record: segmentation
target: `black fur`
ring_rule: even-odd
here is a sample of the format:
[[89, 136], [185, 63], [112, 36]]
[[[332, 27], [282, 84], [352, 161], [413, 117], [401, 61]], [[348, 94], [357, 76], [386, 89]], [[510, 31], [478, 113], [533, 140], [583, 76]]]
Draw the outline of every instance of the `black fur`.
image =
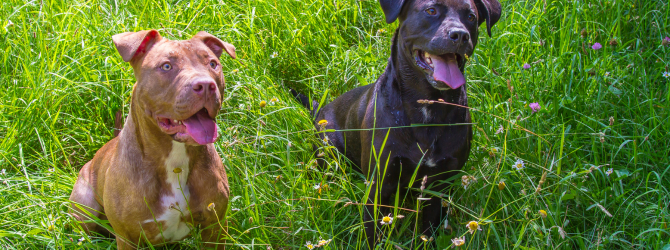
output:
[[[385, 70], [374, 84], [359, 87], [343, 94], [330, 103], [325, 105], [315, 115], [316, 105], [312, 105], [316, 123], [323, 119], [328, 121], [327, 128], [336, 131], [319, 135], [328, 137], [330, 143], [360, 168], [372, 183], [373, 191], [368, 202], [392, 206], [391, 196], [397, 193], [397, 187], [408, 187], [419, 188], [423, 177], [428, 176], [427, 188], [441, 193], [449, 185], [443, 181], [453, 176], [464, 166], [469, 156], [472, 133], [469, 109], [449, 105], [417, 103], [421, 99], [435, 100], [439, 99], [464, 106], [468, 106], [466, 84], [455, 89], [439, 88], [429, 80], [427, 73], [418, 66], [413, 51], [424, 51], [434, 55], [454, 54], [472, 56], [478, 37], [478, 26], [486, 21], [488, 30], [500, 17], [500, 2], [493, 0], [379, 0], [389, 24], [398, 18], [400, 23], [393, 37], [390, 57]], [[433, 199], [423, 202], [421, 231], [416, 233], [429, 235], [442, 223], [444, 212], [441, 205], [441, 198], [423, 194]], [[393, 212], [380, 206], [376, 215], [377, 220], [373, 222], [372, 206], [365, 215], [368, 244], [372, 247], [375, 241], [375, 229], [381, 217]], [[469, 38], [456, 42], [448, 35], [455, 30], [466, 33]], [[293, 95], [306, 107], [310, 107], [308, 98], [292, 90]], [[434, 126], [410, 126], [414, 124], [434, 124]], [[411, 177], [416, 169], [418, 175], [414, 181]], [[463, 73], [465, 62], [458, 65]], [[471, 20], [474, 14], [478, 20]], [[382, 147], [388, 132], [388, 139]], [[404, 194], [406, 190], [400, 190], [400, 194]], [[373, 155], [372, 147], [378, 156]], [[352, 129], [364, 129], [343, 132]]]

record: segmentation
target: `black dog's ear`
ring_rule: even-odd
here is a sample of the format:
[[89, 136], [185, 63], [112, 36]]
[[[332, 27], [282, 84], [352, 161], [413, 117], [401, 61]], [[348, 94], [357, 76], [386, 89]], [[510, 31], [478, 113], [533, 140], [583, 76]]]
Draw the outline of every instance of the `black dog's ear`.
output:
[[500, 18], [501, 14], [501, 4], [496, 0], [475, 0], [475, 4], [477, 8], [480, 19], [479, 20], [479, 25], [481, 25], [485, 20], [487, 24], [487, 30], [489, 37], [492, 37], [491, 28]]
[[405, 0], [379, 0], [379, 2], [384, 13], [386, 20], [387, 23], [390, 24], [394, 22], [398, 17], [402, 9], [403, 5], [405, 2]]

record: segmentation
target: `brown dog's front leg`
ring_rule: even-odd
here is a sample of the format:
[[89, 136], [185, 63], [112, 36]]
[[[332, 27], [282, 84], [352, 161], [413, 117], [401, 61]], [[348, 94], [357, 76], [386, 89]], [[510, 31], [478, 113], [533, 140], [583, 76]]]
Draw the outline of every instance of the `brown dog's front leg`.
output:
[[204, 243], [205, 249], [226, 249], [225, 245], [227, 236], [227, 221], [223, 221], [219, 226], [219, 224], [213, 225], [210, 227], [201, 231], [201, 238]]
[[138, 248], [133, 244], [129, 242], [122, 237], [118, 235], [117, 235], [116, 239], [117, 243], [117, 249], [120, 250], [134, 250]]

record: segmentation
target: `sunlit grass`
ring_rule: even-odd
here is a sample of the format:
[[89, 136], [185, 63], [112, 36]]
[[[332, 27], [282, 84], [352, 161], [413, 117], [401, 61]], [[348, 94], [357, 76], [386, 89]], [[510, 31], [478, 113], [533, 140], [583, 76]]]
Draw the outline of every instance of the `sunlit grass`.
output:
[[[67, 200], [79, 170], [111, 136], [116, 111], [127, 114], [134, 77], [130, 66], [121, 60], [111, 42], [112, 34], [155, 28], [168, 39], [187, 39], [202, 29], [236, 46], [239, 60], [222, 59], [227, 84], [223, 113], [217, 121], [222, 133], [216, 146], [226, 166], [231, 188], [231, 203], [226, 217], [235, 248], [260, 249], [305, 248], [306, 243], [332, 239], [323, 249], [363, 248], [362, 205], [370, 188], [361, 174], [354, 171], [343, 156], [323, 147], [327, 169], [317, 169], [311, 145], [321, 145], [307, 111], [291, 98], [287, 87], [298, 89], [315, 99], [328, 101], [357, 86], [373, 83], [385, 67], [395, 24], [386, 25], [377, 1], [260, 1], [8, 1], [0, 2], [0, 168], [7, 171], [0, 174], [0, 247], [7, 249], [34, 249], [115, 248], [114, 239], [83, 236], [67, 213]], [[450, 228], [438, 231], [433, 238], [439, 250], [451, 246], [454, 238], [465, 236], [461, 249], [663, 249], [669, 247], [670, 158], [670, 79], [662, 75], [670, 70], [670, 47], [661, 45], [663, 37], [670, 36], [670, 11], [667, 1], [502, 1], [504, 13], [489, 39], [482, 31], [476, 51], [466, 67], [475, 134], [469, 162], [448, 190], [424, 190], [424, 197], [444, 196]], [[385, 234], [380, 244], [383, 249], [419, 249], [427, 245], [416, 230], [417, 212], [422, 204], [406, 196], [403, 188], [394, 204], [393, 223], [383, 227]], [[185, 248], [199, 248], [200, 240], [193, 238], [178, 243]], [[466, 224], [474, 220], [482, 230], [469, 233]], [[541, 108], [534, 114], [529, 105], [537, 102]], [[521, 170], [512, 168], [517, 161], [524, 162]], [[597, 42], [603, 45], [598, 51], [591, 47]]]

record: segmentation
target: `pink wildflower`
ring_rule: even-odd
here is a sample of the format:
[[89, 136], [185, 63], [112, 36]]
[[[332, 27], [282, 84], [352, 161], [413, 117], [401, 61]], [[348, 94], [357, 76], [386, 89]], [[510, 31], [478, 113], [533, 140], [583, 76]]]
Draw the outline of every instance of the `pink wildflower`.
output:
[[541, 108], [542, 107], [538, 104], [540, 103], [532, 103], [528, 106], [532, 109], [533, 114], [534, 113], [538, 112]]
[[602, 48], [602, 45], [601, 44], [596, 42], [597, 43], [593, 44], [592, 49], [597, 50], [598, 50]]

